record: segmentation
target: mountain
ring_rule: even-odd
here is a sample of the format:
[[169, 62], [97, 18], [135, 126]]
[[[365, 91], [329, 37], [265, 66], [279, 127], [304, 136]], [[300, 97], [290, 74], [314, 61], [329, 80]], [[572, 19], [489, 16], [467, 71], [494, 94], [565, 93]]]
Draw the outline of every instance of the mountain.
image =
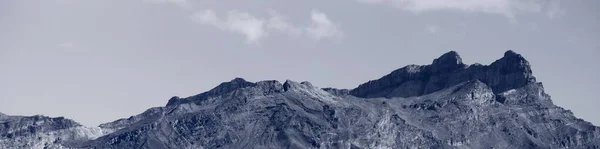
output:
[[92, 140], [110, 132], [109, 130], [104, 130], [100, 128], [91, 128], [83, 126], [72, 120], [61, 117], [53, 118], [39, 115], [33, 116], [10, 116], [0, 113], [0, 148], [12, 149], [17, 148], [65, 148], [76, 145], [81, 142]]
[[[71, 120], [36, 116], [0, 118], [0, 147], [5, 148], [212, 148], [512, 148], [600, 148], [600, 128], [575, 117], [572, 112], [553, 104], [549, 95], [545, 93], [542, 83], [536, 81], [528, 62], [523, 56], [508, 50], [503, 57], [489, 65], [474, 64], [470, 65], [464, 64], [458, 53], [451, 51], [434, 60], [430, 65], [410, 65], [396, 70], [382, 78], [370, 81], [352, 89], [319, 88], [308, 82], [297, 82], [288, 80], [283, 83], [274, 80], [253, 82], [238, 78], [225, 82], [206, 92], [185, 98], [172, 97], [165, 106], [151, 108], [141, 114], [103, 124], [96, 128], [85, 128]], [[94, 130], [94, 135], [81, 135], [75, 131]], [[51, 132], [61, 132], [59, 136], [46, 137]], [[34, 146], [43, 142], [43, 146]]]

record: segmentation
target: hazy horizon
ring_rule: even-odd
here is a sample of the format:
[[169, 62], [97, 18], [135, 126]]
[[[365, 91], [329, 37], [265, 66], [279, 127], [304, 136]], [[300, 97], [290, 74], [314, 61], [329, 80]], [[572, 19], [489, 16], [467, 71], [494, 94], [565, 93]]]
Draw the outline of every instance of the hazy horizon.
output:
[[428, 0], [350, 0], [318, 1], [314, 0], [286, 2], [278, 1], [244, 1], [240, 2], [177, 0], [99, 0], [83, 1], [69, 0], [27, 1], [7, 0], [0, 2], [0, 89], [0, 112], [11, 115], [34, 115], [63, 116], [87, 126], [93, 126], [138, 114], [151, 107], [164, 106], [171, 96], [187, 97], [209, 90], [220, 83], [239, 77], [254, 82], [264, 80], [280, 80], [310, 81], [315, 86], [351, 89], [363, 83], [380, 77], [409, 64], [427, 65], [444, 53], [453, 50], [459, 53], [466, 64], [480, 63], [486, 65], [502, 57], [505, 50], [512, 50], [524, 56], [531, 64], [534, 76], [542, 83], [555, 104], [574, 112], [575, 116], [599, 126], [600, 100], [595, 94], [600, 77], [600, 30], [599, 19], [600, 1], [528, 0], [467, 1], [463, 2]]

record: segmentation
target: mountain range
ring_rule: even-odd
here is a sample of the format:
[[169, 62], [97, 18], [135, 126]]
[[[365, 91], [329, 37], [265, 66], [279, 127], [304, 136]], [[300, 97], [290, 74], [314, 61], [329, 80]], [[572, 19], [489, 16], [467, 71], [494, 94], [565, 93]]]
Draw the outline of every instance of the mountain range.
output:
[[138, 148], [159, 149], [166, 148], [189, 149], [214, 148], [372, 148], [426, 148], [489, 149], [493, 148], [528, 149], [575, 148], [587, 149], [600, 148], [600, 128], [574, 116], [572, 112], [555, 105], [541, 83], [536, 81], [528, 61], [521, 55], [509, 50], [499, 59], [488, 65], [476, 64], [464, 64], [457, 52], [451, 51], [441, 56], [428, 65], [409, 65], [398, 69], [378, 79], [366, 82], [353, 89], [319, 88], [306, 81], [298, 82], [287, 80], [283, 83], [273, 80], [251, 82], [238, 78], [223, 83], [208, 91], [186, 98], [172, 97], [164, 107], [153, 107], [140, 114], [102, 124], [96, 127], [87, 127], [67, 118], [40, 116], [11, 116], [0, 113], [0, 148], [123, 148]]

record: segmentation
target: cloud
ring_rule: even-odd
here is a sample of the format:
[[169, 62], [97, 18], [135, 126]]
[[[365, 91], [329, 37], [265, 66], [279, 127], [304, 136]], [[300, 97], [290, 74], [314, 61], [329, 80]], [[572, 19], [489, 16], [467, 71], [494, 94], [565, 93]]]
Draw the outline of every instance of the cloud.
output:
[[246, 38], [246, 43], [257, 43], [262, 38], [267, 35], [267, 33], [264, 28], [265, 21], [245, 12], [235, 11], [229, 11], [224, 19], [219, 19], [213, 10], [207, 10], [202, 12], [198, 12], [192, 15], [192, 19], [202, 24], [211, 25], [216, 27], [219, 29], [231, 32], [243, 34]]
[[235, 11], [230, 11], [228, 14], [227, 20], [226, 22], [229, 27], [230, 30], [235, 32], [239, 32], [243, 34], [247, 37], [247, 41], [250, 42], [255, 42], [259, 40], [261, 38], [267, 34], [264, 30], [264, 20], [261, 20], [247, 13]]
[[499, 14], [504, 15], [510, 18], [514, 18], [514, 15], [519, 12], [540, 12], [543, 4], [546, 0], [356, 0], [363, 3], [372, 4], [380, 4], [391, 5], [397, 8], [416, 13], [419, 13], [428, 11], [451, 10], [456, 10], [466, 12], [480, 12], [492, 14]]
[[306, 27], [300, 27], [297, 25], [291, 24], [286, 17], [273, 10], [268, 11], [269, 17], [266, 19], [258, 17], [247, 12], [243, 12], [235, 10], [228, 12], [225, 17], [220, 17], [211, 9], [194, 13], [191, 17], [192, 20], [201, 24], [213, 26], [221, 30], [241, 34], [246, 37], [246, 42], [250, 44], [258, 44], [262, 38], [266, 38], [269, 34], [276, 33], [281, 33], [285, 35], [296, 36], [306, 35], [312, 37], [317, 40], [328, 38], [340, 37], [342, 36], [342, 32], [337, 24], [330, 20], [324, 13], [314, 10], [311, 13], [310, 25]]
[[270, 10], [269, 12], [270, 18], [267, 23], [267, 28], [277, 30], [284, 33], [297, 36], [302, 34], [302, 29], [291, 24], [287, 22], [287, 18], [284, 16], [273, 10]]
[[344, 34], [343, 33], [340, 29], [338, 25], [333, 22], [323, 13], [316, 10], [312, 10], [314, 11], [311, 11], [311, 21], [312, 21], [311, 25], [307, 28], [306, 29], [307, 33], [313, 37], [318, 40], [323, 38], [340, 37]]

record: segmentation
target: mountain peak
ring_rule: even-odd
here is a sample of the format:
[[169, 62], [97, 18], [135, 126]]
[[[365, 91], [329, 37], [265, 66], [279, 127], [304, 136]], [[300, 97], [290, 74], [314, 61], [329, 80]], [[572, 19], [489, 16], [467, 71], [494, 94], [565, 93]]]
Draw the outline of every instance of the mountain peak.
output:
[[511, 50], [505, 52], [503, 57], [488, 65], [472, 65], [468, 67], [462, 62], [462, 58], [454, 51], [447, 52], [433, 61], [432, 65], [418, 66], [411, 65], [396, 70], [389, 74], [379, 79], [367, 82], [350, 91], [351, 95], [367, 98], [374, 97], [405, 97], [418, 96], [435, 92], [448, 87], [470, 80], [477, 79], [491, 87], [495, 93], [503, 92], [508, 90], [518, 88], [536, 82], [528, 62], [520, 55]]
[[244, 79], [240, 77], [237, 77], [228, 82], [240, 83], [249, 82]]
[[435, 59], [431, 65], [432, 72], [434, 73], [449, 72], [463, 67], [466, 66], [462, 61], [462, 59], [458, 53], [454, 51], [450, 51], [440, 56], [439, 58]]
[[224, 82], [220, 84], [216, 87], [212, 89], [207, 92], [204, 92], [210, 96], [217, 95], [233, 91], [234, 90], [238, 90], [236, 89], [252, 86], [256, 85], [254, 84], [256, 83], [249, 82], [242, 78], [237, 77], [228, 82]]
[[200, 101], [205, 99], [209, 97], [221, 95], [222, 94], [231, 92], [238, 89], [252, 86], [256, 86], [256, 83], [249, 82], [242, 78], [238, 77], [235, 78], [228, 82], [224, 82], [220, 84], [214, 88], [210, 90], [194, 96], [186, 98], [171, 98], [167, 104], [167, 106], [179, 104], [183, 103], [187, 103], [196, 101]]
[[[504, 56], [499, 60], [511, 60], [511, 62], [515, 62], [515, 64], [526, 65], [529, 65], [528, 61], [521, 55], [511, 50], [507, 50], [504, 54]], [[530, 66], [526, 66], [528, 67]]]
[[493, 86], [496, 92], [501, 92], [506, 91], [512, 89], [536, 82], [536, 78], [533, 76], [531, 67], [528, 61], [522, 56], [511, 50], [507, 50], [502, 58], [495, 61], [488, 66], [488, 71], [498, 75], [499, 76], [506, 76], [501, 78], [490, 79], [487, 83]]
[[455, 51], [450, 51], [445, 53], [433, 61], [432, 65], [441, 64], [454, 64], [458, 65], [459, 64], [463, 64], [462, 59], [459, 54]]
[[509, 57], [517, 55], [520, 55], [518, 54], [512, 50], [508, 50], [504, 53], [504, 57]]

